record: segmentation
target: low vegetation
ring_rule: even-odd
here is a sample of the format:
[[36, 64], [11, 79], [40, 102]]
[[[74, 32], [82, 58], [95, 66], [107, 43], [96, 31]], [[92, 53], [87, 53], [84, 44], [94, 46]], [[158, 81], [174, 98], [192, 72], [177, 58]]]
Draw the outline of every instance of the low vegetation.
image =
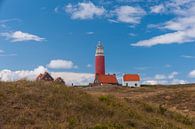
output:
[[[127, 97], [120, 98], [115, 96], [111, 94], [98, 95], [98, 96], [89, 94], [87, 91], [80, 88], [74, 88], [66, 87], [60, 84], [40, 82], [19, 81], [17, 82], [0, 82], [0, 129], [67, 129], [135, 129], [195, 129], [195, 122], [194, 118], [172, 111], [161, 105], [156, 104], [141, 100], [131, 99]], [[122, 92], [121, 90], [118, 92]]]

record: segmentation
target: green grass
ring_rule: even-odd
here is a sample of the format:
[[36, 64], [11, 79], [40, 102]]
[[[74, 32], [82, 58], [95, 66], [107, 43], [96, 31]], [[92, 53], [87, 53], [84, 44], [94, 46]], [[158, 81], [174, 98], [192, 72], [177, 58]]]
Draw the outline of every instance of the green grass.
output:
[[119, 99], [111, 95], [102, 96], [98, 97], [90, 95], [85, 92], [81, 89], [77, 88], [70, 88], [57, 84], [53, 83], [35, 82], [23, 81], [14, 82], [0, 83], [0, 128], [7, 129], [19, 129], [23, 128], [30, 129], [195, 129], [194, 119], [168, 110], [161, 106], [149, 103], [139, 100]]

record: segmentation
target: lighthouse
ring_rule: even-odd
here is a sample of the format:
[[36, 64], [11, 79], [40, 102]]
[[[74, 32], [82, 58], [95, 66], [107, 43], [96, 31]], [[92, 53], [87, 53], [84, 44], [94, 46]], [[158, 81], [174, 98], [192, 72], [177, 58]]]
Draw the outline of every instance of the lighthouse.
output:
[[102, 42], [99, 41], [97, 47], [96, 47], [95, 62], [95, 75], [105, 75], [105, 63], [104, 48]]
[[112, 74], [107, 74], [106, 76], [105, 71], [105, 63], [104, 48], [103, 44], [100, 42], [98, 42], [98, 44], [96, 48], [95, 61], [95, 75], [94, 86], [112, 85], [117, 85], [118, 83], [118, 81], [115, 74], [111, 75]]

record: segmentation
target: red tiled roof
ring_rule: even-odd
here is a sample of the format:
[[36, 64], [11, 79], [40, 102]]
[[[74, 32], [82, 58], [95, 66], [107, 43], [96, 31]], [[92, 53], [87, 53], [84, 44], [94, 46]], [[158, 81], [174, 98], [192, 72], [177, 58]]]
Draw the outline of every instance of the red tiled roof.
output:
[[97, 77], [99, 82], [103, 84], [117, 84], [118, 82], [116, 76], [117, 75], [98, 75], [98, 77]]
[[42, 78], [43, 74], [39, 74], [36, 79], [36, 80], [40, 80]]
[[123, 76], [123, 80], [126, 81], [140, 81], [141, 80], [139, 75], [137, 74], [126, 74]]
[[38, 81], [42, 80], [43, 81], [54, 81], [54, 80], [51, 75], [47, 72], [43, 73], [45, 74], [41, 74], [35, 79]]
[[59, 77], [55, 79], [55, 82], [61, 83], [65, 84], [65, 81], [60, 77]]

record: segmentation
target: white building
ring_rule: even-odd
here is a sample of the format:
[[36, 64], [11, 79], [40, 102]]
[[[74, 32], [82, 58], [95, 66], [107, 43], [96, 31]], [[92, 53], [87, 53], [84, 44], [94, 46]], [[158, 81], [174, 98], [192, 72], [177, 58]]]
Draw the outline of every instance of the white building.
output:
[[141, 80], [140, 76], [137, 74], [125, 74], [122, 79], [122, 86], [133, 87], [140, 87], [141, 86], [141, 82], [140, 82]]

